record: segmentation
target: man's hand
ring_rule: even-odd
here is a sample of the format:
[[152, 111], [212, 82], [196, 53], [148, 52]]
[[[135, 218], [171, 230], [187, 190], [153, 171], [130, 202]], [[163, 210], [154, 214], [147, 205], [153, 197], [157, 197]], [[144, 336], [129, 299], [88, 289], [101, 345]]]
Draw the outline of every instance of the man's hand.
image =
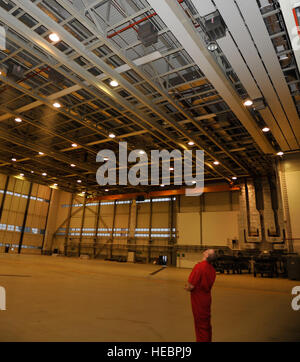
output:
[[186, 284], [184, 289], [188, 292], [194, 291], [192, 290], [195, 288], [192, 284], [188, 283], [187, 286]]

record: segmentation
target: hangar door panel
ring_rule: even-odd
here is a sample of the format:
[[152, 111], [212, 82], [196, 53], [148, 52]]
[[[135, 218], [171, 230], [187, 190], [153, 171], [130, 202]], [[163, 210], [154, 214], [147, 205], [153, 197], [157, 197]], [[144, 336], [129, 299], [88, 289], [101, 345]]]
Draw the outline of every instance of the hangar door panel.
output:
[[200, 245], [201, 235], [200, 213], [177, 213], [177, 224], [178, 240], [177, 240], [179, 245]]

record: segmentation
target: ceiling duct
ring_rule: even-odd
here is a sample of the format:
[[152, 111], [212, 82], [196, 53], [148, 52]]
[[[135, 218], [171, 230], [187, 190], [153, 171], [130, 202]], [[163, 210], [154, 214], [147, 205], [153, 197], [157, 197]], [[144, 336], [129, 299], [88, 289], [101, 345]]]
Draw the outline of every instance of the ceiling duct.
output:
[[158, 31], [153, 24], [149, 21], [139, 26], [138, 31], [138, 38], [146, 48], [158, 42]]
[[54, 69], [50, 69], [49, 74], [49, 81], [54, 82], [52, 83], [58, 84], [58, 85], [62, 83], [64, 79], [64, 76], [60, 73], [58, 72]]
[[252, 106], [254, 110], [258, 111], [262, 110], [266, 108], [266, 104], [264, 98], [258, 98], [254, 100], [253, 101], [253, 106]]
[[21, 80], [25, 77], [23, 68], [19, 65], [13, 64], [15, 63], [10, 63], [8, 67], [7, 73], [7, 77], [12, 80], [16, 82]]
[[218, 11], [215, 12], [205, 17], [205, 28], [211, 40], [217, 40], [223, 38], [226, 34], [226, 26], [221, 16]]
[[175, 87], [183, 83], [184, 83], [184, 81], [188, 82], [199, 79], [199, 73], [195, 71], [191, 71], [186, 73], [181, 76], [178, 76], [168, 79], [168, 82], [167, 81], [163, 82], [165, 83], [165, 87], [167, 86], [167, 82], [169, 85], [169, 87]]

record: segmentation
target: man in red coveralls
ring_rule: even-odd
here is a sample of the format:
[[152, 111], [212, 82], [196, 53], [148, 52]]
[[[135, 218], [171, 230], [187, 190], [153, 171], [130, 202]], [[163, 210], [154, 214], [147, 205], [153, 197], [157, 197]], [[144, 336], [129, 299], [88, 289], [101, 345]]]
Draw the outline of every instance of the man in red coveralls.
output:
[[188, 279], [188, 285], [186, 285], [185, 290], [191, 293], [191, 301], [194, 318], [196, 337], [196, 342], [212, 342], [211, 311], [211, 290], [216, 278], [216, 273], [214, 267], [210, 264], [215, 258], [215, 250], [210, 249], [203, 252], [203, 260], [195, 265]]

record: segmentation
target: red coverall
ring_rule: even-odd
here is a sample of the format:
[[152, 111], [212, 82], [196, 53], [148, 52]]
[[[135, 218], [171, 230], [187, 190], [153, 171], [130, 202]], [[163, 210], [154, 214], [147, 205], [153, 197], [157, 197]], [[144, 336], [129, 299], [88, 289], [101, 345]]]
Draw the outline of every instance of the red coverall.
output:
[[211, 264], [206, 261], [203, 261], [195, 265], [189, 277], [188, 282], [195, 287], [191, 292], [191, 301], [194, 318], [196, 337], [196, 342], [212, 342], [211, 311], [211, 289], [215, 281], [216, 275], [215, 269]]

